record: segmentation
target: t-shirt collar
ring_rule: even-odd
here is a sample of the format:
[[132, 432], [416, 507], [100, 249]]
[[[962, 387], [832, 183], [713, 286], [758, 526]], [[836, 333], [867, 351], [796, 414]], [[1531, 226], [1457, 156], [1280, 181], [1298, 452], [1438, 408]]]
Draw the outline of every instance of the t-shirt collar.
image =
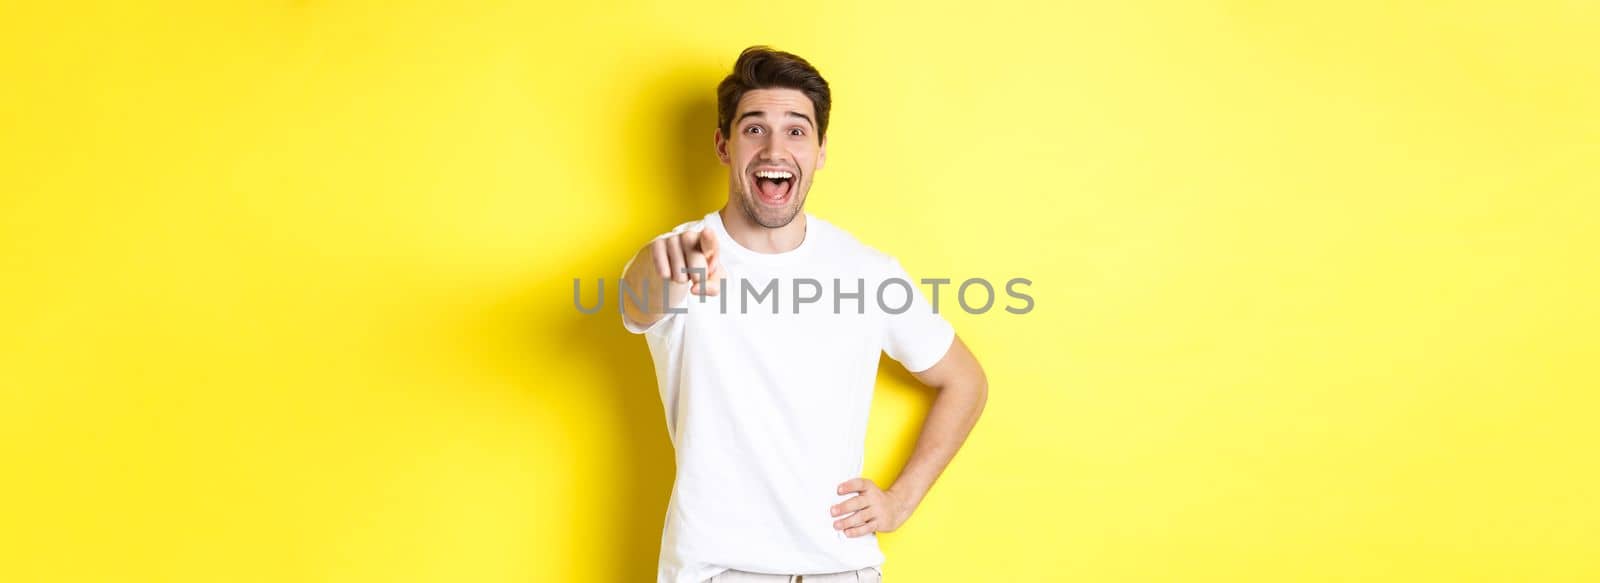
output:
[[809, 255], [817, 237], [818, 224], [816, 218], [809, 213], [805, 213], [806, 225], [806, 232], [801, 242], [796, 248], [781, 253], [766, 253], [754, 251], [739, 244], [728, 232], [721, 218], [719, 210], [710, 212], [706, 217], [706, 224], [715, 230], [722, 248], [728, 252], [757, 262], [778, 263], [796, 261]]

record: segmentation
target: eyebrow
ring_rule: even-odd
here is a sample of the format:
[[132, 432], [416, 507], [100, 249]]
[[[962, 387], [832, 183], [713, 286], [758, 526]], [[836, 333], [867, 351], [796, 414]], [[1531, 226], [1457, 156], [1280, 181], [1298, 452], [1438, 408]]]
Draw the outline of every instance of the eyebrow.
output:
[[[745, 118], [754, 116], [765, 117], [765, 111], [757, 110], [753, 111], [748, 111], [738, 117], [735, 123], [742, 122]], [[814, 123], [809, 116], [799, 112], [791, 111], [785, 111], [786, 115], [792, 117], [798, 117], [805, 120], [807, 124], [814, 127]]]

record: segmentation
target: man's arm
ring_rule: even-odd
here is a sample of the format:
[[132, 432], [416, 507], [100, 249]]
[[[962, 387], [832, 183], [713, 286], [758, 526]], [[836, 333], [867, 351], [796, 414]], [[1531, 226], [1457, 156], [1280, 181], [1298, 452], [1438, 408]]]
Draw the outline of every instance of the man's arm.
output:
[[987, 382], [980, 363], [958, 336], [944, 357], [935, 365], [913, 375], [922, 383], [939, 391], [928, 413], [911, 456], [894, 484], [887, 490], [881, 489], [868, 478], [856, 478], [839, 485], [838, 494], [857, 492], [856, 496], [834, 506], [831, 515], [838, 517], [833, 526], [853, 538], [873, 532], [890, 532], [904, 524], [962, 445], [980, 416], [987, 398]]

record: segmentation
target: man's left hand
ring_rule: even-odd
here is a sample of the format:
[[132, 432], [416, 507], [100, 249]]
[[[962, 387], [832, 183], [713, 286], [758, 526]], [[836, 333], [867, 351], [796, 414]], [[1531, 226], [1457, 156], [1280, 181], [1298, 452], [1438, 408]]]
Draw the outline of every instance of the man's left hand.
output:
[[893, 486], [888, 490], [880, 489], [872, 480], [864, 478], [854, 478], [839, 485], [837, 492], [842, 495], [853, 492], [858, 494], [835, 505], [831, 509], [832, 516], [840, 518], [834, 522], [834, 529], [843, 531], [849, 537], [853, 538], [876, 532], [891, 532], [900, 527], [909, 518], [916, 504], [907, 497], [894, 491]]

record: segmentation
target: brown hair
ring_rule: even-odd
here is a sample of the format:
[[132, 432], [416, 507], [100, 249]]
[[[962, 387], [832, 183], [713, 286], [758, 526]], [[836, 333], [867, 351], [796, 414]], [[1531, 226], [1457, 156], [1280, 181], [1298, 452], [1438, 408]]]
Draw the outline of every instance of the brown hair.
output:
[[740, 100], [746, 91], [774, 88], [786, 88], [800, 91], [809, 98], [814, 107], [819, 142], [825, 136], [828, 124], [831, 96], [827, 82], [813, 66], [801, 57], [765, 46], [751, 46], [742, 52], [734, 65], [733, 70], [718, 86], [718, 125], [724, 136], [729, 136], [734, 114]]

